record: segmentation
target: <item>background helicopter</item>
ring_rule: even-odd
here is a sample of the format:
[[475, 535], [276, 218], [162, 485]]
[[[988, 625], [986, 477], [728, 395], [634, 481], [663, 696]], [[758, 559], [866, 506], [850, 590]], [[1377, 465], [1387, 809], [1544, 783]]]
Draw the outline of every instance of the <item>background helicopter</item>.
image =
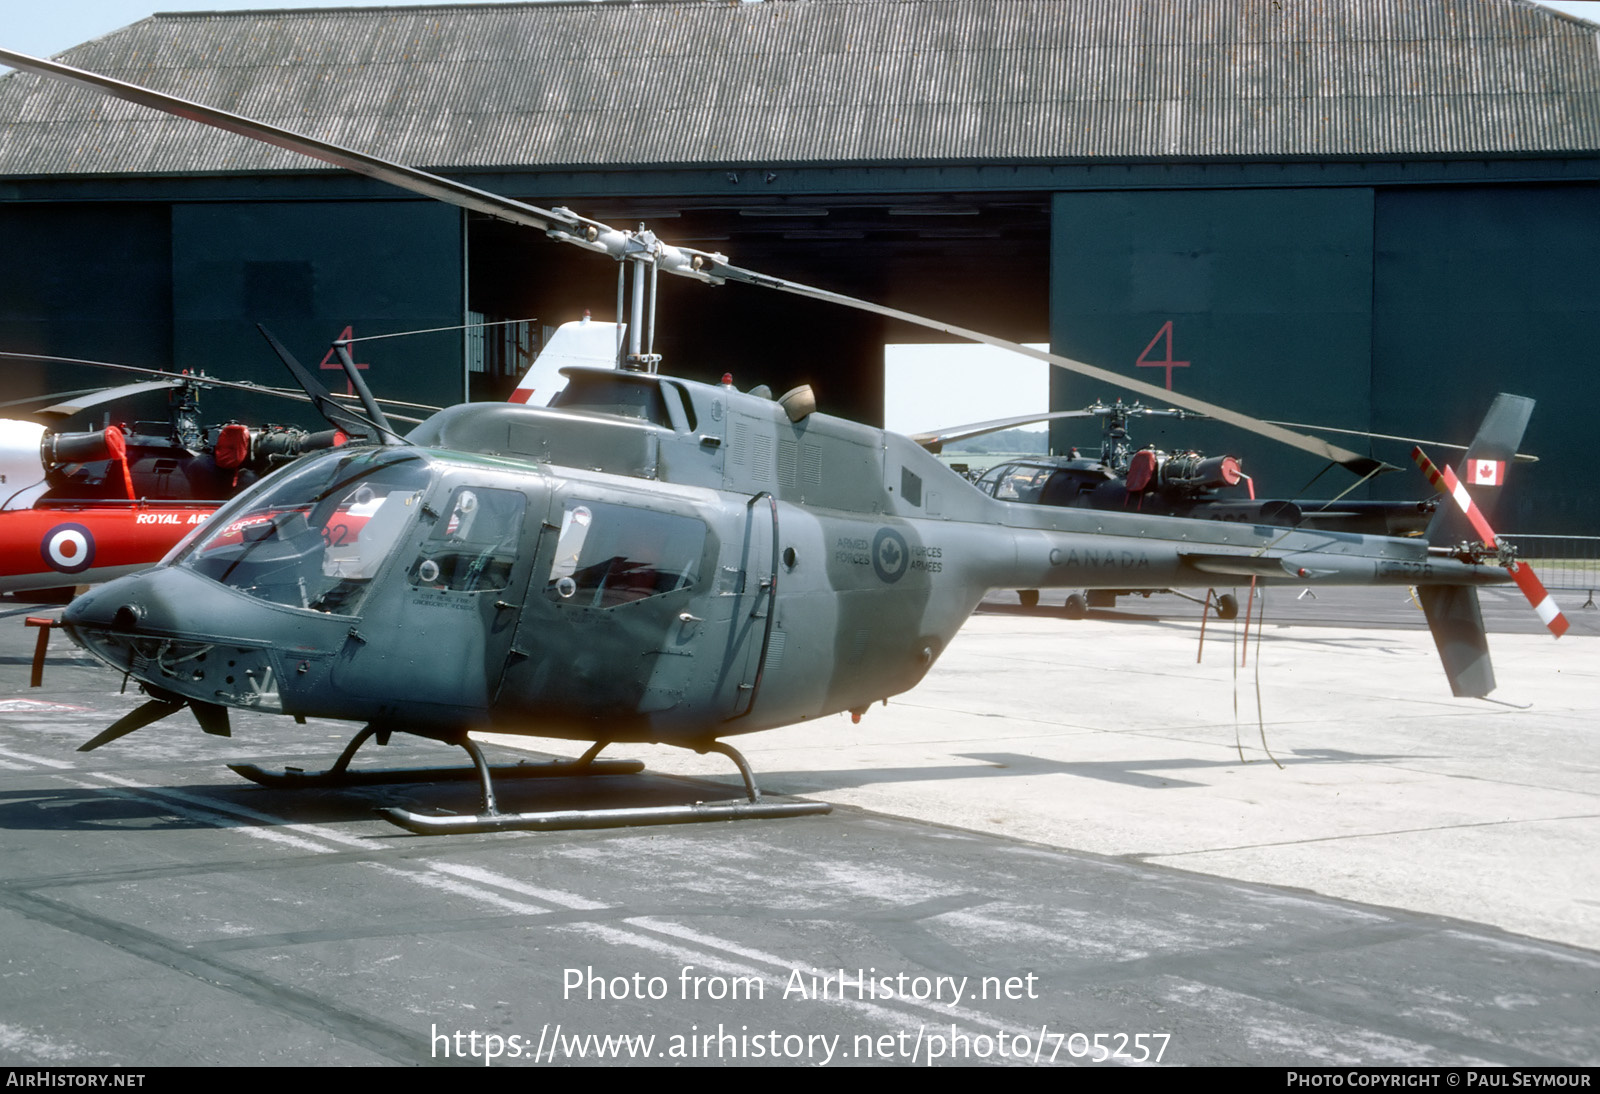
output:
[[[220, 505], [261, 476], [306, 453], [366, 438], [375, 427], [322, 389], [335, 428], [316, 432], [293, 426], [248, 427], [238, 422], [201, 426], [199, 394], [202, 387], [223, 386], [305, 401], [310, 396], [251, 385], [235, 385], [205, 376], [183, 375], [82, 392], [22, 419], [0, 419], [0, 592], [29, 592], [37, 599], [65, 598], [75, 586], [92, 584], [151, 566]], [[563, 324], [553, 333], [512, 394], [511, 401], [544, 405], [562, 384], [558, 370], [569, 364], [602, 363], [612, 358], [619, 326], [585, 319]], [[110, 409], [161, 391], [167, 394], [167, 421], [109, 424]], [[101, 429], [73, 432], [65, 428], [99, 411], [108, 419]], [[130, 366], [78, 361], [73, 363], [128, 370]]]
[[[1256, 498], [1254, 481], [1244, 473], [1241, 461], [1230, 455], [1210, 457], [1191, 450], [1164, 451], [1152, 445], [1137, 447], [1129, 425], [1135, 417], [1190, 418], [1198, 416], [1179, 409], [1124, 404], [1120, 399], [1110, 404], [1099, 402], [1083, 410], [1011, 417], [914, 435], [913, 439], [937, 455], [948, 445], [1040, 421], [1098, 418], [1102, 426], [1099, 457], [1082, 456], [1075, 447], [1065, 456], [1026, 456], [1001, 461], [969, 475], [986, 495], [1017, 503], [1124, 511], [1370, 535], [1423, 536], [1438, 507], [1438, 496], [1415, 501], [1368, 501], [1344, 497], [1328, 500]], [[1118, 596], [1176, 590], [1099, 589], [1069, 594], [1062, 611], [1070, 618], [1082, 618], [1090, 607], [1113, 608]], [[1223, 620], [1237, 615], [1237, 598], [1227, 593], [1208, 599]], [[1515, 449], [1522, 436], [1480, 437], [1479, 443]], [[1018, 590], [1023, 607], [1034, 608], [1039, 604], [1039, 590]], [[1465, 451], [1467, 446], [1430, 442], [1418, 442]], [[1518, 454], [1514, 459], [1532, 463], [1535, 458]]]
[[[1494, 687], [1475, 586], [1532, 577], [1498, 544], [1450, 543], [1447, 523], [1437, 520], [1424, 541], [1120, 512], [1006, 504], [969, 487], [909, 438], [818, 413], [808, 388], [779, 396], [658, 375], [651, 341], [654, 279], [661, 270], [712, 283], [736, 281], [863, 309], [1019, 351], [1147, 395], [1157, 389], [1054, 354], [731, 265], [724, 256], [668, 246], [648, 232], [625, 232], [561, 209], [544, 210], [221, 111], [49, 62], [0, 51], [0, 61], [89, 83], [110, 93], [290, 148], [617, 258], [634, 277], [624, 370], [566, 369], [569, 383], [549, 407], [467, 403], [435, 414], [402, 441], [366, 399], [383, 444], [325, 453], [258, 483], [224, 508], [162, 566], [80, 596], [62, 618], [73, 639], [142, 682], [151, 699], [83, 746], [92, 749], [188, 706], [207, 733], [229, 732], [228, 707], [365, 722], [334, 768], [321, 776], [243, 774], [289, 785], [349, 781], [346, 766], [360, 744], [401, 730], [460, 745], [472, 756], [484, 799], [478, 815], [438, 818], [392, 809], [385, 815], [417, 832], [648, 823], [822, 811], [760, 802], [748, 764], [723, 738], [847, 710], [858, 717], [874, 702], [916, 686], [988, 588], [1184, 586], [1220, 575], [1277, 582], [1418, 585], [1454, 691], [1481, 696]], [[501, 814], [473, 728], [558, 736], [592, 745], [576, 763], [542, 770], [594, 772], [594, 757], [612, 741], [651, 741], [728, 755], [745, 775], [748, 802], [570, 814]], [[1378, 461], [1192, 398], [1188, 407], [1370, 473]]]
[[[303, 453], [344, 443], [347, 435], [337, 429], [318, 433], [287, 426], [250, 427], [238, 422], [202, 426], [199, 391], [216, 381], [186, 374], [76, 394], [23, 418], [0, 419], [0, 591], [54, 594], [149, 567], [228, 498], [264, 474]], [[164, 421], [110, 421], [112, 414], [124, 415], [134, 401], [164, 392], [167, 414]], [[106, 421], [99, 429], [70, 429], [98, 415]]]

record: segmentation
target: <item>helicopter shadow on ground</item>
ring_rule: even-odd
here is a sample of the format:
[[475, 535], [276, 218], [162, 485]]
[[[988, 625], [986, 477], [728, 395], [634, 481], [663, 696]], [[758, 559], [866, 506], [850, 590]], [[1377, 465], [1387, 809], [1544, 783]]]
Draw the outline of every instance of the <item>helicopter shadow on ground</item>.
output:
[[[1241, 766], [1273, 763], [1266, 755], [1247, 759], [1210, 760], [1195, 758], [1095, 761], [1063, 761], [1012, 753], [958, 753], [958, 758], [976, 761], [983, 766], [964, 765], [899, 768], [811, 769], [764, 773], [767, 779], [803, 788], [806, 793], [850, 789], [887, 783], [941, 781], [1002, 776], [1068, 775], [1149, 789], [1180, 789], [1209, 785], [1163, 772], [1201, 772], [1234, 770]], [[1284, 767], [1314, 765], [1379, 763], [1418, 758], [1413, 755], [1355, 753], [1331, 749], [1295, 749], [1277, 758]]]
[[[220, 827], [338, 824], [375, 820], [380, 807], [398, 807], [426, 814], [477, 815], [481, 801], [476, 781], [442, 778], [438, 781], [339, 787], [266, 788], [245, 781], [162, 785], [145, 774], [144, 786], [53, 787], [0, 792], [0, 830], [78, 831], [137, 830], [196, 830]], [[501, 812], [579, 810], [691, 804], [743, 796], [741, 787], [645, 772], [641, 774], [495, 780], [496, 796]], [[374, 836], [409, 836], [386, 824]]]
[[[267, 788], [243, 782], [115, 787], [54, 787], [0, 792], [0, 830], [103, 832], [110, 830], [195, 830], [218, 827], [356, 823], [376, 819], [376, 810], [388, 806], [448, 815], [477, 815], [481, 804], [475, 780], [444, 781], [345, 787]], [[1150, 789], [1181, 789], [1207, 785], [1176, 774], [1236, 769], [1239, 760], [1174, 759], [1070, 762], [1012, 753], [959, 754], [976, 765], [765, 772], [764, 781], [803, 788], [801, 794], [878, 785], [1011, 776], [1067, 775]], [[742, 787], [734, 780], [691, 778], [647, 772], [641, 774], [496, 780], [496, 793], [501, 812], [580, 810], [689, 804], [742, 797]], [[1278, 758], [1284, 766], [1386, 762], [1397, 756], [1304, 748]], [[375, 836], [405, 837], [405, 833], [385, 826]], [[1263, 756], [1245, 763], [1271, 763]]]

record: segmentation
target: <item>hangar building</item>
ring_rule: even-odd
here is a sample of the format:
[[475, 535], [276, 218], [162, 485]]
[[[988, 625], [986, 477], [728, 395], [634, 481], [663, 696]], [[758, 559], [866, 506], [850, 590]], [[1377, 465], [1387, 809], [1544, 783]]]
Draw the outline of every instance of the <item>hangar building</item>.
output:
[[[1594, 532], [1590, 439], [1600, 401], [1600, 371], [1589, 358], [1600, 332], [1600, 27], [1515, 0], [763, 0], [606, 1], [157, 15], [66, 52], [62, 60], [432, 170], [501, 193], [629, 226], [642, 220], [669, 241], [722, 252], [743, 265], [1027, 341], [1264, 417], [1419, 437], [1465, 438], [1496, 390], [1540, 399], [1525, 448], [1539, 454], [1501, 525], [1523, 532]], [[347, 325], [358, 335], [532, 317], [539, 323], [364, 344], [359, 355], [384, 393], [430, 403], [500, 395], [542, 326], [614, 307], [614, 266], [521, 230], [53, 80], [16, 72], [0, 79], [0, 348], [185, 368], [281, 383], [253, 328], [260, 321], [312, 363]], [[827, 411], [872, 420], [881, 415], [883, 343], [926, 338], [892, 323], [741, 286], [665, 285], [657, 340], [671, 370], [710, 379], [731, 370], [741, 385], [813, 383]], [[1294, 493], [1319, 470], [1309, 459], [1183, 422], [1183, 443], [1240, 453], [1268, 492]], [[7, 391], [84, 383], [83, 376], [11, 368]], [[1117, 393], [1061, 375], [1051, 401], [1068, 408]], [[1425, 490], [1409, 473], [1377, 483], [1378, 495], [1417, 496]]]

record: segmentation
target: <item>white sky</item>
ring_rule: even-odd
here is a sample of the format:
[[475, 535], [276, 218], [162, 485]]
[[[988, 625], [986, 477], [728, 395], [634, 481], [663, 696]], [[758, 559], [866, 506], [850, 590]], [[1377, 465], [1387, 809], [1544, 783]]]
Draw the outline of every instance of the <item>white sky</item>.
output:
[[[914, 433], [1048, 410], [1049, 364], [988, 346], [963, 344], [934, 345], [888, 345], [885, 354], [885, 427], [894, 432]], [[1034, 348], [1048, 349], [1045, 344], [1029, 344]], [[1042, 424], [1031, 428], [1042, 430], [1048, 427]]]

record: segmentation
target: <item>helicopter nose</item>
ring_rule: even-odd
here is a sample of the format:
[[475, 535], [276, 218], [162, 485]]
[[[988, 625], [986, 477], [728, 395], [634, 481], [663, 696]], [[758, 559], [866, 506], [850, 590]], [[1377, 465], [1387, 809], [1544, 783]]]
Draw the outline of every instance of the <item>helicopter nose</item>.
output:
[[174, 584], [170, 581], [156, 581], [153, 574], [137, 574], [118, 579], [90, 590], [72, 601], [62, 614], [62, 621], [69, 634], [78, 639], [81, 632], [92, 630], [131, 633], [146, 631], [168, 634], [181, 627], [180, 613], [174, 601], [173, 590], [163, 587]]
[[335, 653], [349, 640], [356, 618], [309, 610], [292, 610], [223, 585], [181, 567], [164, 566], [110, 582], [75, 599], [62, 614], [64, 628], [76, 643], [118, 671], [127, 672], [168, 701], [198, 703], [197, 711], [225, 705], [279, 713], [286, 689], [298, 695], [324, 681]]
[[138, 574], [118, 579], [93, 589], [73, 600], [62, 614], [62, 623], [70, 638], [84, 649], [118, 670], [138, 673], [137, 641], [144, 636], [175, 637], [187, 629], [171, 590], [161, 587], [168, 582], [153, 582], [150, 574]]
[[[220, 647], [216, 631], [249, 616], [254, 605], [221, 586], [182, 570], [163, 568], [118, 579], [73, 600], [61, 618], [72, 640], [114, 669], [131, 674], [160, 702], [192, 705], [210, 732], [226, 733], [226, 721], [220, 708], [246, 700], [259, 709], [276, 710], [279, 699], [271, 684], [273, 661], [267, 650], [241, 644], [239, 637]], [[252, 633], [260, 627], [246, 627], [243, 633]]]
[[[165, 567], [114, 580], [75, 599], [63, 613], [62, 622], [72, 640], [107, 664], [147, 682], [149, 660], [159, 649], [169, 664], [176, 653], [195, 654], [222, 639], [222, 629], [250, 636], [261, 627], [244, 625], [256, 604], [197, 575], [178, 569]], [[167, 687], [173, 686], [168, 670], [155, 682]]]

